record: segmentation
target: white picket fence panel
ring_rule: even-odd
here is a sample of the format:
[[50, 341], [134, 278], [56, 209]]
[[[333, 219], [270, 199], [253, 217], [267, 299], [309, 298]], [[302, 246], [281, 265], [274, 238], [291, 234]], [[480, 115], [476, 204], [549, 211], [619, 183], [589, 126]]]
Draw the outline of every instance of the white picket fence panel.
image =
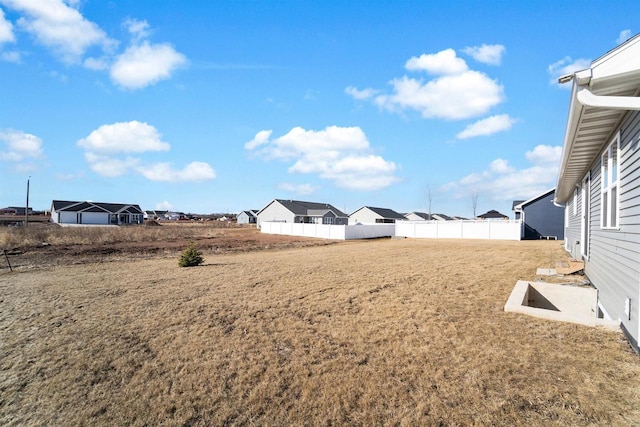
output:
[[309, 224], [278, 222], [261, 222], [261, 233], [276, 234], [342, 240], [349, 240], [385, 237], [431, 238], [470, 239], [521, 240], [521, 222], [512, 220], [496, 221], [474, 221], [401, 221], [394, 224], [369, 224], [347, 225]]
[[517, 220], [483, 221], [477, 221], [470, 220], [466, 221], [401, 221], [396, 223], [395, 237], [423, 238], [478, 239], [515, 240], [521, 240], [521, 221]]
[[273, 222], [263, 222], [260, 223], [261, 232], [268, 234], [276, 234], [342, 240], [366, 239], [370, 238], [387, 237], [393, 236], [395, 232], [395, 224], [377, 224], [343, 225], [313, 224], [299, 223]]

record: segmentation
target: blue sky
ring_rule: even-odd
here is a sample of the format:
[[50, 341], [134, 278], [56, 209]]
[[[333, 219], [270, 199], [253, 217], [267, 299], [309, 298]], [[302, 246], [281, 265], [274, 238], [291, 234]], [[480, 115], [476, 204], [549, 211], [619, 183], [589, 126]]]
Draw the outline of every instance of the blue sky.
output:
[[640, 9], [636, 1], [519, 1], [185, 1], [0, 0], [0, 206], [24, 206], [27, 181], [30, 177], [30, 207], [48, 209], [53, 199], [137, 203], [144, 209], [168, 209], [198, 213], [229, 212], [261, 208], [276, 197], [330, 203], [350, 213], [364, 205], [392, 208], [399, 212], [420, 211], [438, 213], [471, 217], [473, 193], [478, 195], [477, 215], [493, 208], [511, 216], [511, 201], [530, 198], [554, 186], [568, 110], [570, 90], [555, 83], [560, 75], [580, 69], [638, 31]]

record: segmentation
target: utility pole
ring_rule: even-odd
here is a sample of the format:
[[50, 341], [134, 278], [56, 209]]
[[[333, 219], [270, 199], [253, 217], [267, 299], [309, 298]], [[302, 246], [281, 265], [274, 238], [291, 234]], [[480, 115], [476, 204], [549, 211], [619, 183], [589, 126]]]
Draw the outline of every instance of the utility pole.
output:
[[27, 189], [26, 198], [25, 217], [25, 228], [29, 227], [28, 226], [28, 219], [29, 199], [29, 193], [30, 175], [27, 181]]

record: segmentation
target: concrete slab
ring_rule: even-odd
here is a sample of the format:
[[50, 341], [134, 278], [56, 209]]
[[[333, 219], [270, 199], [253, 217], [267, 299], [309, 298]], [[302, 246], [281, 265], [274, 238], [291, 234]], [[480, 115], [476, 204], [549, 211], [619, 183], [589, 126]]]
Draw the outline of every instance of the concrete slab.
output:
[[618, 330], [620, 322], [597, 318], [597, 290], [591, 287], [566, 285], [540, 282], [518, 281], [504, 307], [505, 311], [525, 314], [535, 317], [546, 319], [580, 324], [594, 327], [598, 326]]
[[536, 273], [536, 275], [541, 276], [552, 276], [557, 274], [556, 269], [550, 268], [537, 268]]

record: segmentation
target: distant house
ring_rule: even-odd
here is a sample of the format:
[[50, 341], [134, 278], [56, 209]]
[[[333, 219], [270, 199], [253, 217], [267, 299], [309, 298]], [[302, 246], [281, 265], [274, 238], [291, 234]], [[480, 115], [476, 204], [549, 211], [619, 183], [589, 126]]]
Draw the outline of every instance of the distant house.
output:
[[431, 214], [431, 217], [429, 214], [421, 212], [412, 212], [404, 215], [404, 218], [411, 221], [427, 221], [432, 220], [443, 221], [447, 221], [454, 220], [454, 218], [443, 214]]
[[431, 215], [434, 220], [443, 221], [451, 221], [455, 219], [455, 218], [444, 214], [436, 213]]
[[495, 210], [491, 210], [479, 216], [478, 215], [477, 219], [486, 220], [509, 220], [509, 217]]
[[[0, 210], [0, 214], [13, 215], [24, 215], [26, 214], [25, 207], [6, 207], [1, 209]], [[28, 207], [28, 213], [29, 215], [33, 214], [32, 208]]]
[[52, 200], [51, 221], [60, 224], [110, 225], [135, 224], [142, 224], [144, 220], [144, 213], [137, 204], [104, 203], [100, 203], [85, 201], [68, 201]]
[[332, 224], [337, 225], [346, 225], [348, 222], [348, 216], [330, 204], [291, 200], [274, 199], [270, 202], [256, 214], [258, 228], [261, 222], [266, 222], [270, 221], [277, 222], [300, 223]]
[[557, 206], [553, 203], [555, 195], [555, 187], [526, 201], [515, 201], [513, 209], [516, 218], [522, 221], [522, 238], [527, 240], [534, 239], [550, 238], [560, 240], [564, 240], [564, 209]]
[[555, 202], [565, 206], [565, 248], [573, 257], [584, 260], [584, 271], [589, 280], [598, 290], [598, 315], [618, 321], [635, 350], [640, 352], [640, 151], [640, 35], [637, 35], [592, 62], [587, 69], [562, 77], [561, 81], [573, 83], [560, 166], [558, 172]]
[[421, 212], [411, 212], [403, 215], [405, 220], [414, 221], [426, 221], [431, 220], [429, 214]]
[[167, 211], [160, 219], [171, 220], [171, 221], [184, 220], [188, 218], [184, 212], [172, 211]]
[[167, 216], [168, 211], [164, 210], [145, 210], [144, 213], [144, 219], [147, 220], [159, 220], [166, 219], [166, 214]]
[[349, 224], [355, 224], [360, 223], [364, 224], [375, 223], [394, 223], [397, 221], [401, 221], [406, 219], [403, 215], [391, 209], [366, 206], [364, 206], [349, 215]]
[[257, 222], [257, 216], [258, 210], [247, 210], [239, 213], [236, 218], [237, 218], [237, 223], [240, 224], [256, 224]]

